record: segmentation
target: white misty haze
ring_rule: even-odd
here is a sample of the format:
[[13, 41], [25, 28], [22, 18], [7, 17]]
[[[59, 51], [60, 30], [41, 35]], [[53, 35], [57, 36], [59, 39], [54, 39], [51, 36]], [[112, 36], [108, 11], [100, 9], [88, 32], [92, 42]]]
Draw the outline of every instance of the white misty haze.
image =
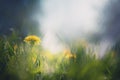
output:
[[67, 37], [71, 37], [71, 38], [76, 36], [77, 38], [79, 34], [79, 38], [80, 37], [84, 35], [84, 36], [89, 34], [99, 32], [101, 30], [99, 25], [100, 23], [99, 24], [102, 15], [102, 11], [105, 5], [106, 1], [107, 0], [43, 0], [42, 3], [42, 9], [43, 13], [42, 18], [40, 15], [40, 21], [42, 29], [41, 27], [41, 29], [43, 33], [47, 33], [45, 32], [50, 31], [57, 33], [55, 32], [59, 33], [59, 32], [66, 35]]
[[[66, 38], [70, 39], [85, 38], [93, 34], [99, 34], [103, 32], [105, 30], [101, 29], [101, 25], [100, 21], [102, 20], [102, 12], [104, 9], [105, 5], [106, 5], [108, 0], [42, 0], [40, 4], [41, 5], [42, 13], [38, 13], [36, 16], [38, 17], [36, 17], [40, 24], [40, 29], [44, 37], [43, 38], [43, 43], [42, 43], [45, 48], [52, 50], [59, 51], [63, 48], [61, 43], [58, 39], [56, 35], [56, 34], [61, 35]], [[39, 10], [39, 7], [38, 8]]]

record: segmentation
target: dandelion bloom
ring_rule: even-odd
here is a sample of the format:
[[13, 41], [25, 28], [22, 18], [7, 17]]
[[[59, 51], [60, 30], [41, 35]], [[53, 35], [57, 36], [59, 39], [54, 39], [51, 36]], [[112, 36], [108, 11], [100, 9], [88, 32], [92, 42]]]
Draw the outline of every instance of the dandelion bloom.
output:
[[72, 54], [70, 50], [65, 50], [64, 53], [65, 57], [68, 58], [76, 58], [76, 54]]
[[30, 35], [30, 36], [25, 37], [24, 41], [27, 43], [32, 44], [39, 44], [41, 41], [42, 40], [38, 37], [34, 35]]

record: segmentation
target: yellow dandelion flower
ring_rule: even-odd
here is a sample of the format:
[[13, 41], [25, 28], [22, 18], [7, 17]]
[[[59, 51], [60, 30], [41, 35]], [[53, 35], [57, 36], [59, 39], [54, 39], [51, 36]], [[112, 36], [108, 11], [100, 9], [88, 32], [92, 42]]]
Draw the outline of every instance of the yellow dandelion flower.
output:
[[39, 44], [41, 41], [42, 40], [38, 37], [34, 35], [30, 35], [30, 36], [25, 37], [24, 41], [27, 43], [35, 45], [33, 44]]
[[65, 50], [64, 53], [65, 57], [70, 59], [71, 58], [76, 58], [76, 54], [73, 54], [69, 51], [71, 50]]

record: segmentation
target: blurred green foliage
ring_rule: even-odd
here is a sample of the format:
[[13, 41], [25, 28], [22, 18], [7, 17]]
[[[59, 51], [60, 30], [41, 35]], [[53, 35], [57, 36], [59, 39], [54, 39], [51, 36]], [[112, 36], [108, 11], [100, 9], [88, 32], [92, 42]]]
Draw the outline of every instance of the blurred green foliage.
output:
[[120, 71], [119, 66], [120, 68], [120, 58], [117, 56], [116, 56], [118, 52], [116, 54], [115, 49], [108, 52], [105, 56], [101, 58], [97, 58], [95, 55], [91, 55], [91, 53], [86, 53], [85, 48], [86, 47], [81, 46], [81, 44], [80, 43], [78, 47], [73, 46], [74, 49], [76, 49], [72, 52], [76, 54], [76, 58], [71, 58], [67, 59], [64, 57], [58, 56], [53, 59], [50, 59], [44, 56], [44, 49], [42, 49], [41, 45], [37, 45], [31, 46], [23, 42], [23, 40], [18, 39], [18, 36], [14, 34], [13, 33], [11, 37], [4, 38], [2, 36], [0, 39], [0, 79], [3, 80], [118, 80], [120, 79], [119, 75]]

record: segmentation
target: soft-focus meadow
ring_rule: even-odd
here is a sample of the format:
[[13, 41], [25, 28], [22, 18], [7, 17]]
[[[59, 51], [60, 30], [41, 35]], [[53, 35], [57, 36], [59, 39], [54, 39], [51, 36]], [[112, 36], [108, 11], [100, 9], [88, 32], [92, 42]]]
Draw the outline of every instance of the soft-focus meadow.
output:
[[107, 52], [108, 54], [101, 58], [98, 58], [96, 54], [92, 54], [95, 53], [89, 50], [86, 53], [86, 49], [87, 43], [77, 43], [77, 46], [76, 44], [71, 47], [68, 46], [65, 50], [62, 51], [57, 54], [53, 54], [49, 51], [44, 49], [41, 45], [42, 40], [41, 39], [41, 38], [35, 35], [29, 35], [24, 38], [20, 38], [15, 34], [10, 35], [12, 36], [6, 37], [0, 37], [0, 80], [120, 80], [119, 73], [120, 75], [120, 59], [118, 53], [119, 48], [119, 44], [115, 45], [111, 50]]

